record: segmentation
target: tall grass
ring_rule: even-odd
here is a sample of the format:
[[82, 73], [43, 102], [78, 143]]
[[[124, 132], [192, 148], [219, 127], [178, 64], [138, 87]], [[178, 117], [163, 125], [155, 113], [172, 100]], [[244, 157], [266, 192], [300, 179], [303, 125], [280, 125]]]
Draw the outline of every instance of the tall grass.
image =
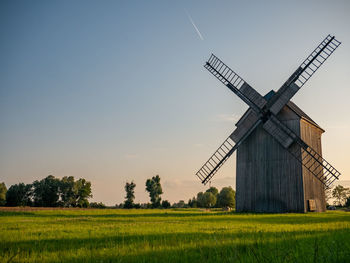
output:
[[194, 209], [188, 210], [91, 210], [77, 209], [37, 210], [26, 209], [15, 211], [0, 211], [0, 262], [203, 262], [350, 262], [350, 212], [336, 212], [299, 214], [240, 214], [217, 211], [207, 212]]

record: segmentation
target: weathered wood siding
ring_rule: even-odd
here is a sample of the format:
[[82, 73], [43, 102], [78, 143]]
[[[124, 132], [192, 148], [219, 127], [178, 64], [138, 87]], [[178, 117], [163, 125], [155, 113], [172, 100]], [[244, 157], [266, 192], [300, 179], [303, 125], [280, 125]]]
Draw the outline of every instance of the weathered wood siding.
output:
[[[304, 197], [305, 209], [306, 211], [308, 208], [308, 200], [315, 200], [316, 206], [316, 212], [322, 212], [326, 211], [325, 193], [323, 184], [310, 172], [303, 166]], [[323, 132], [322, 130], [316, 127], [305, 120], [301, 119], [300, 124], [300, 130], [301, 138], [310, 146], [322, 156], [321, 140], [321, 136]], [[318, 168], [321, 170], [323, 168]]]
[[[260, 126], [244, 141], [237, 151], [236, 188], [236, 210], [239, 212], [305, 212], [305, 206], [303, 188], [302, 165], [294, 158], [273, 138]], [[300, 120], [296, 114], [286, 107], [285, 107], [279, 115], [279, 119], [299, 135], [300, 129]]]

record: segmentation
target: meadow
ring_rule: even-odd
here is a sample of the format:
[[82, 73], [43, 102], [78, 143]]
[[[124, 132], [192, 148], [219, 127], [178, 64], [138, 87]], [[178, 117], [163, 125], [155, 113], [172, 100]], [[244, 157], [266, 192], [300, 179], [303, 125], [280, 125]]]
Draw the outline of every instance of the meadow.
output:
[[205, 211], [198, 209], [160, 210], [76, 209], [41, 209], [15, 208], [13, 209], [0, 209], [0, 262], [203, 262], [350, 262], [350, 212], [331, 211], [324, 213], [292, 214], [240, 214], [232, 212], [214, 211]]

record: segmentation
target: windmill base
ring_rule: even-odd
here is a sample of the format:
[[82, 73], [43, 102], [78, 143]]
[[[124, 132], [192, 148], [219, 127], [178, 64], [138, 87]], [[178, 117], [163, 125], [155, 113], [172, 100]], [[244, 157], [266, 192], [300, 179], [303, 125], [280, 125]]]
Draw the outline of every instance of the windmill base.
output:
[[[236, 191], [236, 212], [243, 212], [268, 213], [284, 213], [293, 212], [302, 213], [310, 211], [315, 212], [326, 212], [326, 207], [324, 185], [270, 135], [260, 126], [243, 142], [237, 150]], [[277, 117], [296, 133], [307, 143], [321, 154], [321, 136], [323, 130], [306, 121], [286, 106]], [[297, 150], [298, 145], [295, 144], [291, 146]]]

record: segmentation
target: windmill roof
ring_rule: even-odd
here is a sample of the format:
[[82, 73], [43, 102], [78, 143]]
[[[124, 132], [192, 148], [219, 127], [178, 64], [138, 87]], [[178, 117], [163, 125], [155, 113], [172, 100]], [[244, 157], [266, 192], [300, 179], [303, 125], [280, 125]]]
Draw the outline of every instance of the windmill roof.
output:
[[[289, 101], [286, 105], [286, 106], [301, 118], [305, 120], [311, 124], [324, 131], [318, 124], [314, 121], [302, 110], [294, 103], [291, 101]], [[272, 97], [276, 92], [272, 90], [271, 91], [267, 93], [264, 97], [266, 100], [270, 100]]]
[[[324, 132], [325, 130], [323, 129], [314, 121], [302, 110], [294, 103], [291, 101], [289, 101], [286, 105], [289, 109], [293, 111], [297, 116], [311, 124], [320, 129]], [[271, 90], [271, 91], [267, 93], [264, 97], [266, 100], [270, 100], [275, 93], [275, 91]], [[248, 110], [247, 110], [236, 124], [237, 125], [243, 117], [247, 114]]]
[[294, 103], [291, 101], [290, 101], [285, 105], [289, 108], [301, 118], [305, 120], [311, 124], [322, 130], [324, 132], [325, 130], [323, 129], [314, 121], [302, 110]]

